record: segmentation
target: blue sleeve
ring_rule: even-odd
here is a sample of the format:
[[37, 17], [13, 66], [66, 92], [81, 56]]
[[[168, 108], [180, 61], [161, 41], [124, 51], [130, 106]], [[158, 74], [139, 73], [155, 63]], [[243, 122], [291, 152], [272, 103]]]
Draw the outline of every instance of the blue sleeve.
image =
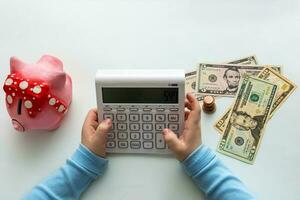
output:
[[68, 159], [64, 165], [43, 181], [33, 188], [31, 192], [26, 195], [22, 200], [46, 200], [50, 199], [61, 200], [71, 200], [78, 199], [83, 191], [88, 187], [90, 183], [98, 177], [103, 174], [104, 170], [107, 166], [108, 160], [100, 157], [96, 155], [89, 150], [82, 143], [72, 156]]
[[187, 174], [192, 177], [193, 180], [199, 189], [203, 191], [206, 196], [209, 200], [220, 200], [218, 199], [227, 200], [237, 200], [254, 199], [254, 198], [239, 179], [232, 174], [228, 168], [224, 166], [224, 165], [209, 148], [203, 145], [201, 145], [191, 153], [182, 163], [183, 166]]

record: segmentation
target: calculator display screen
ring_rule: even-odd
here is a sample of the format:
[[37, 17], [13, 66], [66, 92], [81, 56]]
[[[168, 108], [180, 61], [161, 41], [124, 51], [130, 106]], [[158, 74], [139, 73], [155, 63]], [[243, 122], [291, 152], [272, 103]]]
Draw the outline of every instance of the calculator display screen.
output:
[[103, 103], [137, 103], [154, 104], [159, 103], [170, 104], [174, 104], [178, 103], [178, 88], [125, 88], [106, 87], [102, 88], [103, 99]]

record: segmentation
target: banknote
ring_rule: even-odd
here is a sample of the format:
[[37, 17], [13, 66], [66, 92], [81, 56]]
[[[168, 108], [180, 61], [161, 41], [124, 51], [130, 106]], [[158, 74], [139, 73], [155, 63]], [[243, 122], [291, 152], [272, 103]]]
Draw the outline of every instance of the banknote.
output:
[[[198, 100], [199, 101], [203, 100], [203, 95], [197, 95], [195, 92], [196, 87], [197, 71], [195, 70], [196, 71], [191, 71], [186, 73], [185, 76], [185, 90], [187, 94], [189, 92], [195, 95]], [[225, 63], [232, 64], [249, 65], [257, 65], [258, 63], [257, 59], [255, 55], [249, 55], [251, 56], [244, 57], [227, 62]]]
[[224, 63], [227, 64], [225, 63], [229, 64], [233, 64], [248, 65], [258, 65], [258, 61], [256, 56], [254, 55], [250, 55], [252, 56], [243, 57], [245, 58], [235, 59], [234, 60], [227, 62]]
[[276, 84], [278, 89], [276, 94], [274, 103], [271, 110], [270, 116], [273, 116], [275, 111], [279, 109], [279, 108], [293, 92], [297, 87], [293, 82], [288, 79], [271, 68], [266, 68], [260, 72], [257, 77], [259, 78], [275, 84]]
[[[266, 80], [277, 85], [277, 92], [275, 98], [274, 103], [271, 109], [269, 119], [274, 115], [275, 111], [279, 109], [279, 108], [293, 92], [297, 87], [297, 86], [285, 77], [274, 70], [270, 68], [264, 68], [258, 75], [257, 77], [261, 79]], [[230, 106], [230, 108], [226, 110], [225, 114], [220, 117], [216, 122], [214, 125], [217, 131], [223, 134], [228, 118], [231, 108]]]
[[[201, 96], [205, 95], [224, 96], [234, 97], [238, 89], [239, 83], [242, 76], [247, 75], [251, 75], [256, 76], [264, 69], [264, 65], [248, 65], [226, 64], [215, 64], [201, 63], [197, 70], [196, 91], [197, 95]], [[280, 72], [280, 66], [275, 66], [271, 66]]]
[[251, 164], [253, 164], [255, 158], [261, 142], [266, 122], [269, 116], [276, 93], [277, 87], [276, 85], [261, 79], [247, 75], [243, 78], [235, 99], [232, 109], [229, 114], [229, 119], [226, 125], [224, 133], [218, 145], [217, 151], [221, 153], [245, 162]]

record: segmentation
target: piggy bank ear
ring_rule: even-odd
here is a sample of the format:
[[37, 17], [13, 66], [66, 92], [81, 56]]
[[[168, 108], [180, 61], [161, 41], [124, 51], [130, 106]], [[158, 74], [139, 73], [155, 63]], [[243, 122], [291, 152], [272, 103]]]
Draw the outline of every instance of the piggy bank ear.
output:
[[26, 64], [20, 60], [19, 59], [15, 57], [11, 57], [10, 60], [10, 69], [11, 73], [15, 73], [21, 71], [21, 68]]
[[66, 73], [64, 72], [55, 72], [51, 75], [51, 79], [49, 81], [50, 88], [54, 89], [63, 88], [65, 84], [66, 80]]
[[41, 63], [48, 66], [52, 68], [54, 68], [60, 71], [63, 71], [63, 65], [62, 61], [55, 57], [50, 55], [43, 55], [38, 62], [39, 63]]

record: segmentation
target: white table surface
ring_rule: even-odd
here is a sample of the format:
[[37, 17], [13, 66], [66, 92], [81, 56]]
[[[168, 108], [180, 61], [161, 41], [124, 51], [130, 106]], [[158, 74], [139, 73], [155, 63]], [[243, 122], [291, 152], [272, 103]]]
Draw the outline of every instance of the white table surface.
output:
[[[298, 0], [254, 1], [231, 0], [227, 1], [212, 0], [208, 1], [138, 0], [59, 0], [45, 1], [29, 0], [25, 1], [9, 0], [0, 0], [0, 80], [2, 84], [9, 71], [9, 56], [16, 56], [28, 62], [35, 62], [44, 54], [52, 54], [63, 60], [66, 71], [73, 77], [73, 101], [68, 114], [60, 128], [54, 132], [18, 133], [13, 128], [5, 108], [4, 91], [0, 91], [0, 199], [19, 199], [37, 183], [64, 163], [66, 158], [72, 154], [79, 144], [82, 123], [88, 110], [96, 105], [94, 82], [94, 75], [98, 68], [169, 68], [190, 70], [196, 67], [199, 62], [222, 62], [256, 53], [261, 64], [282, 64], [284, 74], [300, 86], [300, 4]], [[299, 88], [280, 109], [268, 124], [261, 146], [254, 165], [249, 165], [218, 153], [217, 156], [252, 190], [259, 199], [299, 199], [300, 171], [299, 125], [300, 101]], [[104, 176], [95, 182], [83, 195], [81, 199], [123, 200], [140, 199], [151, 200], [155, 199], [194, 200], [204, 198], [194, 185], [190, 178], [186, 176], [176, 159], [156, 156], [126, 155], [113, 155], [109, 157], [109, 167]], [[202, 131], [204, 143], [215, 150], [219, 139], [217, 132], [212, 127], [213, 123], [231, 103], [232, 98], [217, 99], [217, 112], [212, 115], [202, 115]]]

